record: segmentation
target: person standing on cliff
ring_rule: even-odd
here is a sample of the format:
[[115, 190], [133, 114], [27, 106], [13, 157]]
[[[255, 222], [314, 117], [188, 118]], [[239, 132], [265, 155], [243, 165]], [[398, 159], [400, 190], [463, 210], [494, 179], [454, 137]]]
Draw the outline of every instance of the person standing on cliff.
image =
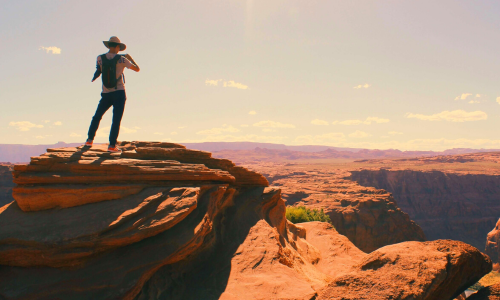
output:
[[96, 80], [101, 74], [103, 83], [102, 88], [101, 98], [94, 116], [93, 117], [89, 128], [87, 141], [85, 143], [85, 147], [91, 147], [102, 117], [109, 108], [113, 105], [113, 115], [112, 124], [109, 136], [109, 143], [108, 152], [117, 153], [122, 152], [116, 145], [119, 133], [120, 125], [124, 111], [126, 99], [125, 86], [125, 82], [123, 72], [126, 67], [136, 72], [141, 70], [129, 54], [119, 55], [118, 52], [126, 49], [126, 45], [122, 43], [116, 36], [112, 36], [108, 41], [103, 41], [104, 45], [109, 49], [109, 52], [98, 56], [97, 59], [96, 71], [92, 82]]

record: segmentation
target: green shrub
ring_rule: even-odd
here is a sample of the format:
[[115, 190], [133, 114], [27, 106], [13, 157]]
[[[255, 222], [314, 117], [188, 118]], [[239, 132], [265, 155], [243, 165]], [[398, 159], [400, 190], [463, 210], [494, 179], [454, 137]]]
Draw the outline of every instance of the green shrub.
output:
[[500, 273], [496, 271], [492, 271], [483, 277], [476, 283], [472, 286], [468, 288], [475, 291], [479, 290], [482, 288], [486, 287], [500, 283]]
[[288, 206], [286, 209], [286, 218], [293, 223], [298, 223], [314, 221], [318, 221], [331, 223], [330, 217], [324, 213], [323, 209], [320, 210], [316, 209], [310, 209], [303, 206], [293, 207], [295, 206]]
[[471, 290], [477, 291], [485, 287], [480, 283], [478, 282], [476, 283], [470, 287], [468, 288]]

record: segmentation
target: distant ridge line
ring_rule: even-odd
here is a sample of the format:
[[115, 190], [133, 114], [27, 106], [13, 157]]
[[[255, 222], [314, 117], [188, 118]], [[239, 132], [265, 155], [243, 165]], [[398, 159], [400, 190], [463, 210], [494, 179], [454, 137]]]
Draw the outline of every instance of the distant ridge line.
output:
[[[211, 152], [228, 151], [249, 151], [259, 149], [265, 149], [287, 151], [305, 152], [342, 151], [357, 153], [357, 156], [362, 158], [365, 152], [369, 157], [373, 157], [373, 153], [380, 152], [380, 156], [384, 158], [384, 152], [393, 154], [400, 153], [407, 157], [447, 155], [451, 155], [481, 152], [489, 152], [500, 151], [500, 149], [480, 149], [458, 148], [446, 150], [441, 152], [433, 151], [402, 151], [394, 149], [381, 150], [356, 148], [337, 147], [318, 145], [305, 145], [291, 146], [283, 144], [248, 142], [205, 142], [201, 143], [181, 143], [188, 148]], [[0, 144], [0, 162], [13, 163], [24, 163], [30, 161], [30, 157], [39, 155], [45, 153], [47, 148], [74, 147], [82, 145], [81, 143], [71, 143], [59, 142], [55, 144], [34, 145], [12, 144]]]

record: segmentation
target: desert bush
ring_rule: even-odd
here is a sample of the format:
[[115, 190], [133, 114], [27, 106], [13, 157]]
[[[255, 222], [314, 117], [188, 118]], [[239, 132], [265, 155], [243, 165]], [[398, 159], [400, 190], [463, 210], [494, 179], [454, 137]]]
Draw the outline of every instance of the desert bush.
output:
[[470, 287], [469, 286], [469, 290], [477, 291], [485, 287], [480, 283], [478, 282], [476, 283]]
[[303, 206], [297, 206], [299, 207], [291, 206], [286, 207], [286, 217], [290, 222], [295, 223], [300, 223], [314, 221], [318, 221], [331, 223], [330, 217], [324, 213], [323, 209], [320, 210], [316, 209], [310, 209]]
[[482, 288], [486, 287], [500, 283], [500, 273], [496, 271], [492, 271], [486, 275], [482, 278], [475, 284], [472, 286], [468, 288], [471, 290], [479, 290]]

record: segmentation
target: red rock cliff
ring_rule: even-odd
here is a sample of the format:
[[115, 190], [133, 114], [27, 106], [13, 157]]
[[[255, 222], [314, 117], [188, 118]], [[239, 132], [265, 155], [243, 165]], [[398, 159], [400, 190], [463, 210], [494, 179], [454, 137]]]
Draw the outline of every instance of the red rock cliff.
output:
[[500, 176], [480, 175], [463, 175], [446, 173], [437, 171], [429, 172], [424, 172], [408, 170], [393, 171], [385, 170], [363, 170], [361, 171], [353, 171], [349, 178], [356, 181], [361, 185], [384, 189], [392, 193], [398, 205], [402, 210], [410, 215], [411, 219], [418, 223], [429, 240], [442, 239], [460, 240], [482, 249], [489, 231], [494, 228], [500, 214]]
[[345, 178], [349, 173], [341, 170], [315, 167], [308, 169], [298, 169], [294, 166], [273, 165], [268, 168], [260, 167], [259, 170], [275, 185], [279, 185], [283, 191], [283, 196], [286, 200], [288, 205], [302, 205], [315, 209], [323, 209], [330, 217], [333, 224], [340, 234], [347, 236], [357, 247], [366, 252], [370, 252], [387, 245], [408, 241], [425, 241], [425, 236], [421, 228], [414, 222], [396, 204], [393, 197], [387, 191], [378, 189], [365, 187]]
[[299, 227], [285, 220], [285, 205], [279, 189], [267, 186], [267, 181], [259, 174], [234, 165], [230, 161], [211, 158], [210, 153], [190, 150], [176, 144], [135, 142], [120, 144], [127, 150], [120, 154], [105, 153], [104, 148], [80, 149], [72, 148], [52, 149], [42, 156], [34, 157], [29, 165], [15, 167], [15, 201], [0, 208], [0, 298], [7, 299], [301, 299], [331, 299], [343, 293], [347, 299], [386, 299], [390, 293], [393, 299], [448, 299], [459, 294], [491, 269], [491, 262], [476, 249], [463, 243], [450, 241], [422, 242], [408, 242], [384, 247], [370, 254], [363, 253], [329, 224], [312, 222]]

